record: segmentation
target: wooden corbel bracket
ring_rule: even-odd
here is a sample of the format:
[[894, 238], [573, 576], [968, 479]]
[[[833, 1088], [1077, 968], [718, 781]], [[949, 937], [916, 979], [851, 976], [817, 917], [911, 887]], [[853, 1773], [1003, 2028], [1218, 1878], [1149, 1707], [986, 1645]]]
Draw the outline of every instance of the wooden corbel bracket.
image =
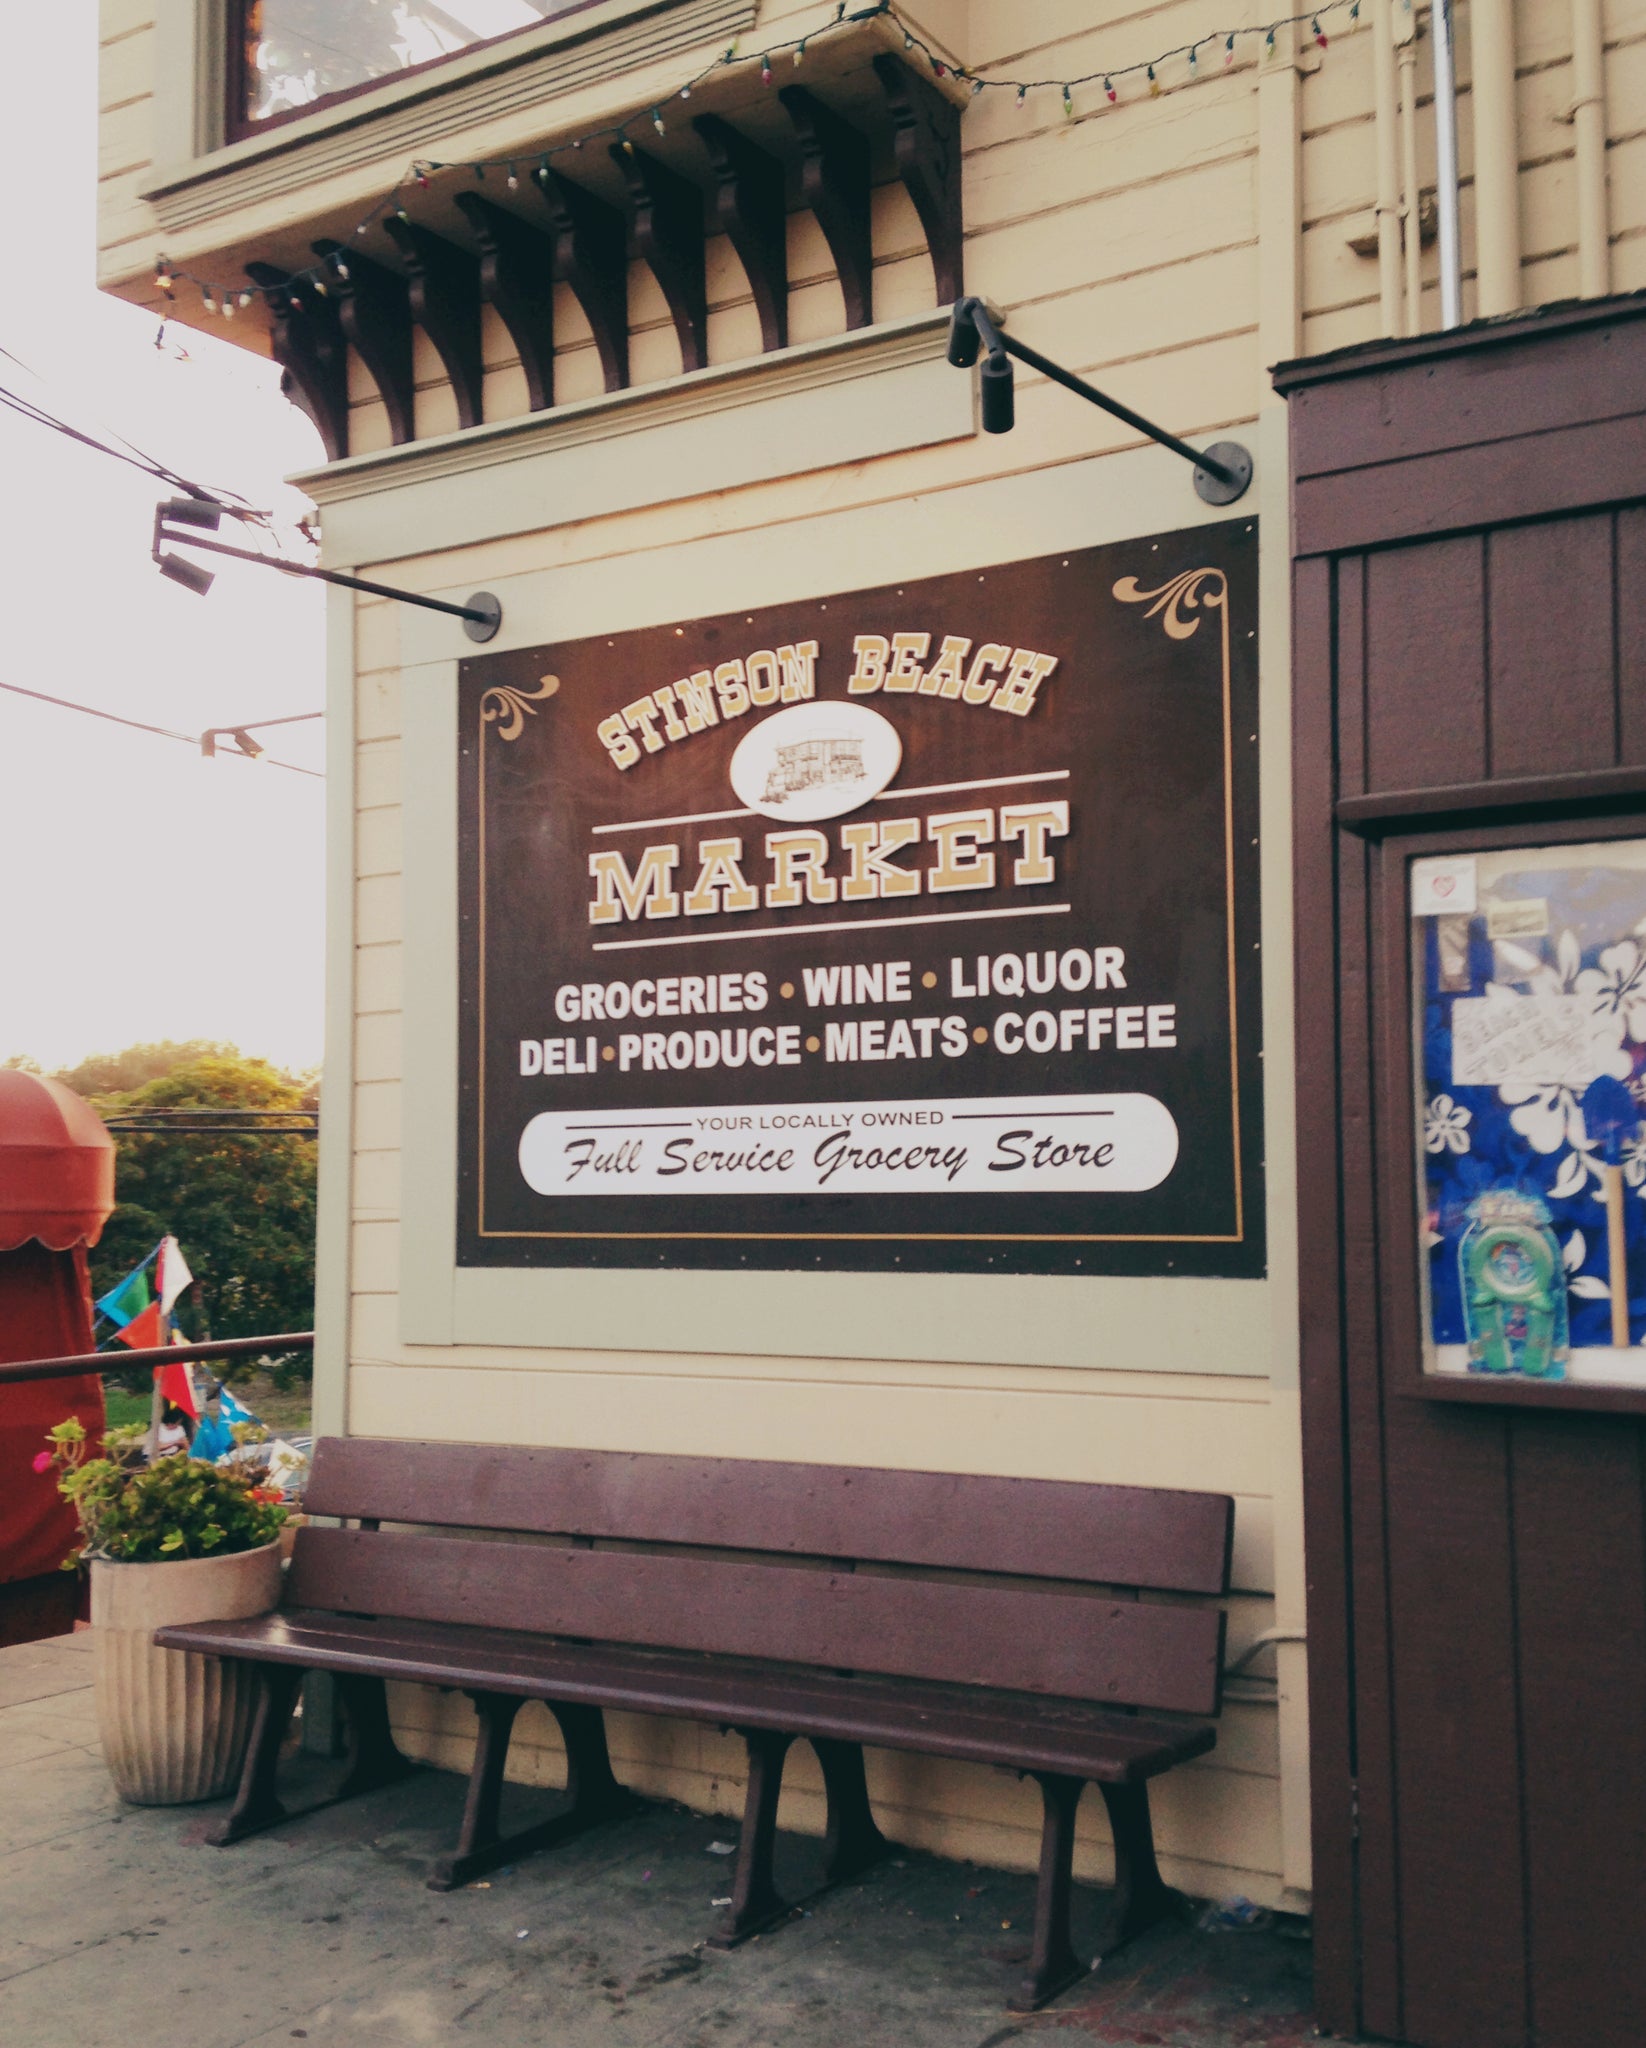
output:
[[632, 144], [613, 144], [609, 152], [628, 186], [636, 251], [651, 270], [665, 298], [679, 340], [682, 372], [691, 372], [707, 366], [704, 209], [703, 194], [697, 186]]
[[417, 224], [391, 214], [383, 223], [405, 262], [409, 309], [412, 321], [424, 331], [436, 350], [454, 392], [460, 429], [480, 424], [482, 416], [482, 380], [479, 263], [473, 255]]
[[788, 332], [785, 178], [782, 164], [716, 115], [697, 116], [692, 124], [704, 146], [715, 174], [716, 214], [745, 270], [760, 320], [763, 350], [770, 351], [787, 346]]
[[882, 53], [873, 58], [873, 67], [885, 93], [893, 120], [895, 160], [899, 175], [916, 209], [932, 260], [938, 305], [948, 305], [963, 296], [963, 236], [960, 108], [928, 80], [915, 73], [891, 53]]
[[544, 410], [554, 403], [553, 245], [549, 237], [475, 192], [460, 192], [453, 195], [475, 235], [480, 250], [479, 285], [482, 301], [495, 307], [518, 352], [526, 380], [530, 411]]
[[589, 323], [602, 366], [605, 388], [609, 392], [625, 388], [629, 381], [626, 226], [621, 212], [560, 176], [545, 163], [533, 176], [548, 210], [552, 235], [554, 280], [568, 284]]
[[312, 285], [276, 266], [256, 261], [246, 264], [246, 275], [265, 292], [270, 315], [271, 354], [281, 368], [281, 392], [307, 414], [320, 434], [328, 462], [340, 460], [349, 453], [346, 345], [335, 302], [315, 292]]
[[328, 265], [327, 293], [336, 302], [343, 335], [361, 358], [385, 405], [392, 443], [400, 446], [414, 439], [414, 386], [412, 364], [412, 325], [407, 280], [385, 266], [333, 240], [321, 240], [310, 246]]
[[870, 215], [871, 163], [869, 138], [831, 110], [802, 86], [781, 87], [778, 96], [795, 128], [802, 150], [802, 194], [822, 229], [836, 267], [844, 300], [848, 330], [872, 324], [872, 264]]

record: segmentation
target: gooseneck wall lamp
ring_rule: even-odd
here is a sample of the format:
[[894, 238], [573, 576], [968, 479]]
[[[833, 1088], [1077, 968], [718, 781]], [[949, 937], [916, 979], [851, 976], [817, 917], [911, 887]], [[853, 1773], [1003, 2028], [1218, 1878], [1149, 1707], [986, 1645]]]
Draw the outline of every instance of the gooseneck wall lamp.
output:
[[182, 545], [277, 569], [283, 573], [321, 581], [459, 617], [470, 640], [483, 643], [493, 639], [502, 624], [501, 602], [491, 592], [476, 592], [464, 606], [316, 566], [289, 561], [262, 552], [203, 537], [203, 533], [217, 530], [225, 507], [209, 500], [185, 497], [164, 502], [156, 508], [151, 554], [163, 574], [196, 594], [205, 595], [215, 579], [212, 572], [164, 548]]
[[1236, 502], [1250, 486], [1254, 467], [1249, 451], [1241, 444], [1226, 440], [1199, 451], [1012, 336], [1003, 333], [981, 299], [966, 296], [953, 307], [947, 357], [953, 366], [969, 369], [977, 362], [980, 349], [987, 351], [980, 372], [982, 427], [989, 434], [1010, 432], [1015, 422], [1013, 355], [1192, 464], [1194, 489], [1204, 502], [1220, 506]]

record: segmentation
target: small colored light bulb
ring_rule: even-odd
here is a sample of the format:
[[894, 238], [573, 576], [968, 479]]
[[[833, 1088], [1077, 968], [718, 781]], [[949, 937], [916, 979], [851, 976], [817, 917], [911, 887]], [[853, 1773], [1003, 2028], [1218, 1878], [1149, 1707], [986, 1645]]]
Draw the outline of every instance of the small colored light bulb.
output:
[[1063, 112], [1066, 118], [1072, 118], [1074, 113], [1074, 106], [1071, 87], [1066, 83], [1062, 90], [1062, 104]]
[[1225, 67], [1233, 65], [1235, 51], [1235, 37], [1231, 32], [1226, 39], [1223, 61]]
[[651, 116], [653, 125], [656, 132], [661, 136], [666, 133], [666, 124], [659, 108], [653, 108]]
[[1027, 87], [1020, 85], [1017, 89], [1015, 104], [1017, 109], [1021, 111], [1025, 108], [1027, 97]]
[[1152, 62], [1147, 68], [1147, 79], [1150, 95], [1158, 98], [1161, 89]]
[[1107, 100], [1112, 104], [1116, 102], [1118, 97], [1117, 91], [1110, 77], [1105, 77], [1104, 88]]
[[1328, 47], [1328, 38], [1320, 23], [1317, 15], [1311, 22], [1311, 31], [1318, 46], [1323, 50]]
[[769, 55], [762, 59], [762, 66], [760, 76], [763, 85], [770, 86], [773, 82], [773, 72]]
[[512, 162], [509, 166], [506, 181], [507, 190], [516, 191], [519, 187], [519, 181], [517, 168]]

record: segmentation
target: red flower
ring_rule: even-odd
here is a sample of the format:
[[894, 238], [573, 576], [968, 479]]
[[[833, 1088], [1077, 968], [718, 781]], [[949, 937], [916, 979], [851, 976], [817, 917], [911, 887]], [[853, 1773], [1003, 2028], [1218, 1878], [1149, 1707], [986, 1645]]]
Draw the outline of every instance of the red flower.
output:
[[32, 1461], [32, 1467], [35, 1473], [43, 1474], [52, 1468], [54, 1457], [53, 1452], [43, 1450], [35, 1455]]

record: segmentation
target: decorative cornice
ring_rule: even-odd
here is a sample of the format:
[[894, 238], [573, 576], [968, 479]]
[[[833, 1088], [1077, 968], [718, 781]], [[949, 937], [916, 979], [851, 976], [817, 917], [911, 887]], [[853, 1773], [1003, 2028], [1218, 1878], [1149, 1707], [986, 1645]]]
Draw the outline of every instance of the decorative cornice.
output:
[[445, 479], [523, 459], [623, 436], [934, 360], [948, 331], [949, 308], [937, 308], [874, 327], [845, 333], [490, 424], [348, 458], [290, 476], [288, 480], [322, 506], [364, 496], [378, 490]]
[[618, 86], [627, 75], [679, 52], [730, 41], [754, 21], [756, 0], [661, 0], [618, 19], [574, 16], [514, 42], [454, 57], [439, 72], [402, 83], [385, 79], [382, 91], [338, 104], [223, 148], [187, 165], [163, 166], [138, 196], [151, 203], [162, 232], [175, 233], [370, 166], [396, 175], [409, 160], [483, 123], [492, 129], [510, 114], [533, 116], [533, 132], [551, 126], [554, 101], [603, 80]]

